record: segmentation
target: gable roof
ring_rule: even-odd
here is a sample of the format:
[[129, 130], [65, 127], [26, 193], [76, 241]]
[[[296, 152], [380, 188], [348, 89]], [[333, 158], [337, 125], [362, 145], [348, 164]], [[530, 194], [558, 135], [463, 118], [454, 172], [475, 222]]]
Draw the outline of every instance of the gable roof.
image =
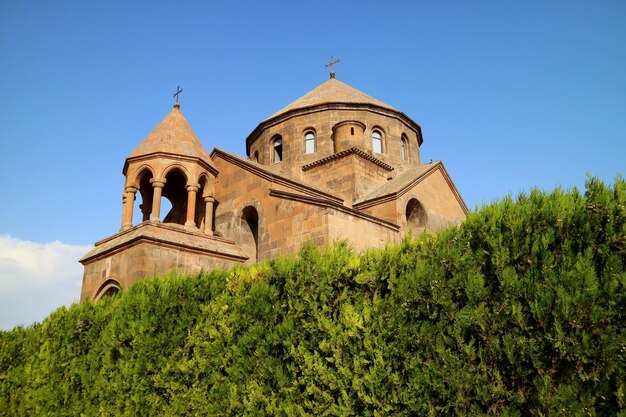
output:
[[295, 179], [291, 179], [283, 173], [279, 173], [274, 170], [255, 162], [239, 157], [239, 156], [218, 148], [214, 148], [211, 154], [212, 159], [219, 158], [227, 162], [235, 165], [257, 176], [285, 187], [288, 190], [282, 190], [279, 188], [270, 187], [268, 195], [274, 197], [301, 202], [306, 204], [330, 208], [383, 226], [398, 232], [399, 226], [386, 220], [367, 213], [344, 205], [344, 200], [327, 192]]
[[159, 153], [163, 153], [183, 156], [197, 158], [205, 162], [211, 167], [215, 167], [208, 154], [191, 128], [180, 110], [180, 106], [177, 102], [170, 112], [135, 149], [128, 157], [128, 159]]
[[361, 209], [379, 204], [396, 198], [402, 195], [412, 187], [436, 171], [440, 170], [459, 204], [466, 215], [469, 211], [466, 205], [448, 174], [441, 161], [435, 161], [431, 163], [422, 165], [414, 169], [410, 169], [400, 174], [369, 194], [354, 202], [353, 208]]
[[286, 113], [292, 110], [320, 105], [330, 103], [365, 104], [373, 105], [398, 112], [395, 108], [360, 91], [334, 78], [331, 78], [306, 94], [286, 106], [265, 120], [271, 119], [281, 114]]

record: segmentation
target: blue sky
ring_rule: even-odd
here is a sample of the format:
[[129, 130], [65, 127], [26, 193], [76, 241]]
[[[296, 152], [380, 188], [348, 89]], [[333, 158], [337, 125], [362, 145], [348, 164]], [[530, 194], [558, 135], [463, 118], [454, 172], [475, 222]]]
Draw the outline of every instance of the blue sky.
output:
[[328, 79], [324, 65], [332, 55], [341, 59], [336, 69], [338, 79], [403, 111], [423, 127], [422, 160], [442, 159], [469, 208], [532, 188], [582, 187], [588, 172], [612, 183], [615, 175], [626, 170], [626, 1], [438, 1], [269, 1], [143, 2], [17, 1], [0, 0], [0, 185], [4, 203], [0, 205], [0, 328], [43, 319], [49, 311], [78, 298], [82, 268], [76, 261], [92, 243], [117, 231], [120, 225], [124, 159], [171, 109], [175, 87], [182, 85], [181, 110], [208, 151], [216, 146], [244, 156], [246, 136], [265, 118]]

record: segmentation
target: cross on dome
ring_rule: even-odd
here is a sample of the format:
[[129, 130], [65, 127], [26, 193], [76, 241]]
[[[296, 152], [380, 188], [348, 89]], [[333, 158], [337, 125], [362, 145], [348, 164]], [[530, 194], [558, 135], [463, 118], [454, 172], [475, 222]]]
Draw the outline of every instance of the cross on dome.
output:
[[331, 58], [329, 64], [325, 64], [326, 69], [327, 67], [331, 67], [330, 78], [335, 78], [335, 76], [334, 65], [340, 62], [340, 59], [334, 60], [334, 56], [331, 55]]

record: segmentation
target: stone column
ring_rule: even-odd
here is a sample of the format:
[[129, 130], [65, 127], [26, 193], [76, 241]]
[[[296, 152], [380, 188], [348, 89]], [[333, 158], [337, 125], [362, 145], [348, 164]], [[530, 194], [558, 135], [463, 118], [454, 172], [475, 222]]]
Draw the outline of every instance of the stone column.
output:
[[196, 194], [199, 188], [197, 185], [187, 185], [186, 188], [188, 193], [187, 208], [187, 215], [185, 225], [185, 227], [190, 228], [195, 227], [195, 218], [196, 198]]
[[146, 221], [150, 219], [152, 204], [147, 202], [145, 202], [140, 205], [140, 207], [142, 214], [142, 221]]
[[204, 199], [206, 205], [205, 210], [205, 222], [204, 233], [208, 235], [213, 235], [212, 228], [213, 230], [213, 204], [215, 200], [213, 196], [205, 196]]
[[133, 186], [127, 186], [125, 190], [123, 198], [123, 202], [122, 225], [121, 230], [126, 230], [131, 228], [132, 226], [133, 209], [135, 197], [135, 193], [137, 192], [137, 188]]
[[154, 191], [153, 195], [152, 216], [152, 222], [159, 223], [160, 221], [160, 211], [162, 192], [166, 181], [165, 179], [159, 180], [151, 179], [150, 181], [153, 187]]

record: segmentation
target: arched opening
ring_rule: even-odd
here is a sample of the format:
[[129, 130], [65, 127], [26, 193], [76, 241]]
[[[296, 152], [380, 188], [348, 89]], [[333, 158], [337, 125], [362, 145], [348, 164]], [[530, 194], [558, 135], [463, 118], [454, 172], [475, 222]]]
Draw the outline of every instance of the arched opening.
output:
[[188, 196], [186, 188], [187, 179], [183, 173], [178, 169], [173, 169], [165, 177], [166, 181], [163, 190], [162, 195], [167, 201], [161, 201], [161, 213], [167, 213], [163, 218], [163, 223], [172, 223], [182, 225], [186, 223], [187, 203]]
[[253, 161], [258, 163], [259, 161], [259, 152], [257, 151], [255, 151], [253, 155]]
[[406, 214], [407, 229], [415, 234], [422, 233], [425, 229], [427, 222], [427, 216], [426, 211], [421, 203], [415, 198], [411, 198], [407, 204], [406, 209], [405, 216]]
[[274, 137], [272, 145], [273, 149], [273, 162], [276, 163], [281, 162], [283, 159], [283, 145], [282, 136], [278, 135]]
[[138, 193], [139, 198], [136, 197], [134, 204], [132, 224], [138, 224], [149, 219], [152, 211], [153, 197], [154, 191], [150, 181], [153, 177], [153, 176], [149, 169], [144, 169], [138, 177]]
[[94, 297], [94, 302], [106, 296], [112, 296], [116, 294], [121, 291], [121, 286], [117, 280], [113, 279], [108, 279], [102, 284], [96, 293]]
[[259, 220], [258, 211], [252, 206], [247, 206], [243, 209], [241, 218], [242, 226], [242, 239], [241, 246], [243, 251], [249, 258], [255, 262], [258, 261], [258, 242]]

